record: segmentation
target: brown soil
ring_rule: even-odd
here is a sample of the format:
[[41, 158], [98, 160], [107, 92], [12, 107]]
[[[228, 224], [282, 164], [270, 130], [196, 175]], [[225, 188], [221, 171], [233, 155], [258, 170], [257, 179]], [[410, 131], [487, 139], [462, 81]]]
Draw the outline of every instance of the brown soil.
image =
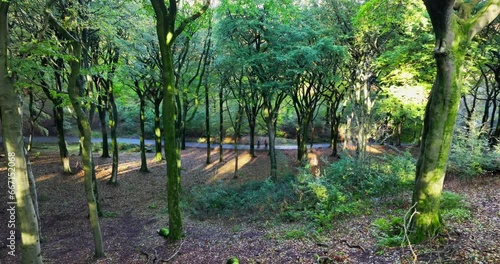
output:
[[[224, 263], [230, 256], [237, 256], [241, 263], [333, 263], [329, 262], [318, 262], [318, 257], [333, 259], [337, 263], [410, 263], [411, 255], [409, 248], [377, 248], [371, 225], [376, 218], [391, 215], [390, 211], [378, 212], [374, 210], [370, 214], [337, 221], [333, 229], [319, 238], [305, 237], [291, 240], [285, 235], [288, 231], [303, 228], [303, 224], [289, 224], [273, 221], [251, 221], [240, 218], [196, 220], [185, 214], [184, 225], [186, 236], [182, 241], [174, 242], [167, 241], [156, 233], [159, 228], [168, 226], [168, 216], [166, 212], [166, 189], [165, 164], [154, 162], [152, 153], [148, 153], [150, 173], [139, 173], [140, 153], [123, 153], [120, 157], [119, 187], [105, 184], [111, 173], [111, 159], [102, 159], [95, 155], [96, 168], [102, 205], [108, 216], [100, 219], [106, 258], [93, 259], [93, 242], [87, 214], [82, 171], [72, 175], [61, 175], [57, 152], [49, 152], [32, 159], [34, 173], [37, 179], [43, 241], [42, 252], [45, 263], [164, 263], [160, 260], [167, 260], [171, 263]], [[473, 212], [473, 219], [465, 223], [450, 223], [445, 236], [427, 244], [414, 247], [419, 260], [423, 263], [500, 263], [500, 197], [497, 190], [500, 186], [500, 177], [489, 175], [467, 182], [454, 179], [446, 181], [445, 188], [464, 195], [469, 199]], [[217, 151], [213, 151], [212, 164], [205, 165], [205, 149], [188, 149], [182, 152], [183, 165], [182, 182], [184, 191], [196, 185], [219, 183], [233, 185], [252, 180], [265, 180], [269, 174], [269, 160], [266, 152], [260, 151], [256, 158], [251, 158], [245, 151], [240, 152], [240, 168], [238, 178], [234, 180], [234, 151], [225, 151], [224, 162], [219, 164]], [[17, 263], [20, 259], [7, 256], [6, 240], [7, 234], [6, 225], [8, 216], [4, 207], [7, 198], [6, 181], [5, 177], [0, 187], [0, 198], [2, 202], [0, 214], [0, 263]], [[279, 173], [295, 172], [295, 151], [279, 151]], [[321, 156], [327, 157], [330, 151], [323, 149], [309, 154], [313, 169], [322, 165]], [[380, 147], [372, 148], [373, 153], [395, 151]], [[5, 159], [1, 159], [0, 174], [6, 175]], [[79, 157], [73, 156], [70, 161], [73, 166], [78, 166]], [[410, 197], [404, 197], [409, 203], [400, 206], [409, 207]]]

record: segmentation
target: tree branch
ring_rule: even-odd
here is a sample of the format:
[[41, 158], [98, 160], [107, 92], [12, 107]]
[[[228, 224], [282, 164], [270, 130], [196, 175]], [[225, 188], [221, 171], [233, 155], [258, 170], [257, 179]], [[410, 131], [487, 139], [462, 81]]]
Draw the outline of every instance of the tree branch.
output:
[[469, 23], [469, 30], [468, 35], [469, 41], [479, 32], [496, 18], [500, 13], [500, 0], [490, 0], [481, 10], [470, 19]]
[[205, 0], [204, 4], [200, 10], [188, 18], [182, 21], [178, 28], [175, 30], [174, 37], [175, 37], [179, 36], [188, 24], [194, 21], [198, 18], [203, 14], [204, 14], [210, 5], [210, 0]]
[[63, 35], [65, 39], [70, 40], [76, 42], [80, 41], [75, 37], [60, 24], [52, 14], [48, 11], [46, 11], [47, 17], [48, 15], [49, 22], [59, 33]]

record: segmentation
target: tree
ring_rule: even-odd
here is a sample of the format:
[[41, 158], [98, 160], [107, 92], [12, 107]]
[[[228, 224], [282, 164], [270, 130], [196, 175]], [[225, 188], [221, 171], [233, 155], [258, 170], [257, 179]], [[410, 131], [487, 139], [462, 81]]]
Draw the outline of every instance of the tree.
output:
[[9, 193], [10, 197], [9, 200], [14, 200], [14, 195], [16, 200], [15, 211], [17, 214], [16, 223], [19, 223], [19, 229], [21, 233], [21, 263], [42, 263], [40, 243], [38, 218], [31, 195], [32, 194], [30, 184], [32, 184], [29, 179], [30, 169], [25, 151], [24, 140], [22, 132], [22, 110], [20, 106], [20, 97], [15, 88], [14, 84], [16, 77], [15, 71], [11, 75], [8, 65], [8, 55], [7, 51], [9, 35], [8, 13], [10, 4], [9, 0], [0, 2], [0, 3], [0, 88], [0, 106], [2, 125], [2, 131], [9, 164], [8, 173], [10, 179], [12, 179], [14, 187], [11, 190], [15, 193]]
[[[50, 25], [63, 40], [67, 42], [67, 48], [71, 56], [69, 60], [70, 68], [70, 73], [68, 79], [68, 91], [69, 97], [77, 118], [78, 127], [80, 134], [80, 138], [82, 154], [82, 162], [84, 170], [84, 179], [86, 195], [89, 211], [89, 217], [94, 240], [95, 250], [95, 256], [100, 257], [104, 256], [104, 252], [98, 212], [99, 208], [98, 201], [96, 197], [96, 186], [92, 153], [91, 131], [89, 119], [89, 115], [84, 110], [82, 104], [83, 100], [82, 96], [83, 86], [86, 83], [82, 81], [81, 75], [82, 51], [83, 46], [81, 40], [81, 28], [76, 27], [69, 30], [59, 23], [57, 19], [52, 15], [51, 10], [54, 4], [54, 1], [49, 0], [45, 10], [45, 14]], [[71, 19], [76, 20], [77, 17], [66, 14]], [[76, 22], [71, 25], [78, 25]]]
[[176, 128], [177, 117], [175, 101], [175, 97], [178, 92], [175, 88], [174, 81], [173, 46], [176, 38], [180, 35], [187, 25], [201, 16], [209, 8], [209, 1], [205, 2], [198, 12], [186, 18], [176, 27], [178, 8], [176, 0], [169, 0], [167, 8], [164, 0], [151, 0], [152, 5], [156, 16], [156, 29], [160, 47], [160, 51], [162, 62], [162, 78], [164, 90], [163, 111], [165, 151], [167, 166], [167, 185], [168, 199], [169, 221], [169, 238], [173, 240], [179, 240], [182, 236], [182, 220], [179, 206], [180, 194], [180, 166], [181, 162], [180, 155], [180, 147], [178, 137], [179, 133]]
[[441, 230], [442, 222], [439, 212], [439, 208], [449, 150], [461, 96], [461, 71], [465, 56], [474, 36], [499, 15], [500, 11], [500, 0], [478, 1], [465, 1], [445, 0], [441, 1], [423, 0], [432, 23], [435, 39], [434, 57], [436, 62], [436, 77], [431, 92], [425, 113], [420, 156], [417, 163], [415, 184], [413, 196], [413, 200], [415, 215], [411, 224], [413, 232], [413, 240], [419, 242], [429, 237], [433, 236]]

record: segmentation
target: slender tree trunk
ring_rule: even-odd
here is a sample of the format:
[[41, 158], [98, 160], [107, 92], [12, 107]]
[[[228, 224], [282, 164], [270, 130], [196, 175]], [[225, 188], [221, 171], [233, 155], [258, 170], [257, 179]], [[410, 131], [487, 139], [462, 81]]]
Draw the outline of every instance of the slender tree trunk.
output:
[[253, 114], [252, 117], [248, 119], [249, 123], [249, 144], [250, 150], [249, 148], [249, 153], [252, 158], [256, 157], [255, 150], [255, 130], [256, 126], [255, 117]]
[[143, 95], [139, 91], [140, 107], [140, 139], [141, 159], [141, 167], [139, 171], [142, 172], [149, 172], [147, 165], [147, 161], [145, 147], [145, 137], [144, 139], [145, 133], [145, 99]]
[[98, 212], [98, 201], [97, 201], [94, 189], [92, 152], [91, 131], [88, 115], [86, 115], [81, 106], [82, 99], [80, 95], [79, 95], [77, 82], [80, 74], [80, 61], [76, 58], [80, 58], [82, 49], [81, 45], [77, 42], [73, 41], [70, 46], [71, 52], [75, 59], [70, 60], [71, 72], [68, 81], [68, 92], [71, 103], [75, 111], [77, 118], [78, 126], [80, 133], [80, 138], [82, 153], [82, 162], [84, 170], [84, 180], [89, 213], [90, 223], [93, 235], [95, 248], [95, 256], [100, 257], [104, 256], [104, 252]]
[[27, 156], [25, 155], [24, 142], [22, 131], [22, 109], [20, 106], [21, 101], [18, 95], [15, 91], [13, 83], [15, 78], [10, 75], [7, 67], [8, 63], [8, 56], [7, 52], [8, 40], [8, 14], [9, 2], [0, 2], [0, 110], [0, 114], [2, 122], [2, 134], [4, 138], [4, 144], [8, 162], [8, 178], [12, 183], [13, 188], [9, 190], [9, 198], [8, 202], [12, 202], [8, 209], [9, 213], [15, 212], [17, 217], [16, 222], [19, 226], [21, 241], [21, 263], [25, 264], [32, 263], [42, 263], [39, 233], [39, 225], [38, 220], [30, 191], [30, 185], [28, 175]]
[[58, 105], [54, 106], [54, 119], [56, 127], [58, 139], [59, 152], [60, 156], [61, 162], [63, 165], [63, 173], [66, 174], [71, 174], [72, 172], [71, 170], [69, 154], [65, 138], [64, 125], [64, 110], [62, 106]]
[[173, 54], [173, 45], [177, 36], [183, 31], [186, 25], [200, 17], [208, 8], [210, 2], [205, 2], [201, 10], [182, 21], [176, 30], [177, 2], [174, 0], [168, 0], [168, 9], [163, 0], [151, 0], [152, 5], [156, 16], [156, 27], [159, 44], [163, 70], [162, 74], [163, 86], [163, 118], [164, 130], [165, 152], [167, 167], [167, 184], [168, 200], [169, 222], [169, 239], [174, 240], [179, 240], [182, 236], [182, 219], [180, 207], [180, 185], [181, 175], [180, 173], [181, 161], [179, 135], [178, 126], [176, 128], [178, 115], [177, 111], [175, 98], [178, 92], [174, 84], [175, 80]]
[[332, 153], [330, 156], [337, 158], [339, 157], [338, 152], [338, 144], [340, 135], [339, 130], [339, 125], [340, 121], [337, 117], [333, 117], [330, 124], [331, 136], [331, 143]]
[[107, 90], [109, 101], [111, 107], [111, 111], [109, 117], [109, 122], [112, 144], [113, 152], [112, 173], [110, 178], [108, 183], [116, 185], [118, 184], [117, 178], [118, 172], [119, 158], [119, 154], [117, 136], [117, 130], [118, 112], [114, 96], [113, 88], [113, 84], [112, 80], [106, 80], [107, 84]]
[[273, 181], [277, 181], [277, 161], [276, 157], [275, 140], [276, 136], [275, 123], [272, 118], [268, 118], [266, 121], [268, 130], [269, 147], [270, 165], [271, 165], [270, 172], [270, 176]]
[[[177, 135], [178, 135], [176, 124], [176, 107], [174, 98], [175, 94], [174, 83], [173, 84], [174, 76], [173, 59], [171, 46], [162, 49], [162, 56], [165, 69], [163, 79], [165, 87], [163, 103], [163, 113], [165, 133], [164, 132], [165, 144], [165, 152], [167, 164], [167, 178], [169, 221], [169, 237], [174, 240], [179, 240], [182, 236], [182, 222], [181, 211], [179, 206], [180, 194], [180, 168], [181, 164], [180, 153], [180, 148]], [[165, 41], [161, 39], [160, 41]]]
[[34, 134], [35, 119], [34, 106], [34, 96], [32, 91], [30, 89], [28, 93], [29, 97], [29, 122], [29, 138], [27, 146], [27, 150], [29, 153], [32, 149], [33, 140]]
[[210, 164], [211, 162], [211, 139], [210, 118], [210, 114], [209, 91], [208, 82], [206, 78], [205, 80], [204, 86], [205, 92], [205, 117], [206, 135], [207, 145], [206, 160], [206, 164]]
[[[58, 144], [61, 162], [63, 166], [63, 174], [72, 174], [70, 163], [69, 155], [65, 138], [64, 125], [64, 114], [63, 101], [59, 98], [52, 96], [49, 88], [47, 83], [42, 83], [42, 88], [47, 97], [52, 101], [53, 105], [54, 120], [56, 128], [58, 140]], [[55, 85], [57, 91], [62, 91], [62, 82], [60, 73], [58, 71], [63, 63], [58, 60], [54, 63], [56, 68], [55, 75]], [[47, 60], [43, 60], [42, 62], [43, 66], [48, 64]]]
[[106, 120], [106, 107], [101, 105], [97, 107], [98, 111], [98, 112], [101, 129], [102, 141], [102, 153], [101, 157], [104, 158], [110, 158], [109, 151], [108, 136]]
[[162, 134], [160, 118], [160, 108], [161, 100], [155, 99], [154, 107], [155, 107], [154, 111], [155, 115], [154, 124], [155, 145], [155, 155], [154, 160], [158, 162], [163, 160], [162, 149]]
[[219, 140], [220, 144], [219, 149], [219, 162], [224, 162], [223, 150], [224, 132], [224, 124], [223, 126], [224, 117], [223, 102], [224, 104], [223, 95], [223, 87], [222, 84], [219, 90]]

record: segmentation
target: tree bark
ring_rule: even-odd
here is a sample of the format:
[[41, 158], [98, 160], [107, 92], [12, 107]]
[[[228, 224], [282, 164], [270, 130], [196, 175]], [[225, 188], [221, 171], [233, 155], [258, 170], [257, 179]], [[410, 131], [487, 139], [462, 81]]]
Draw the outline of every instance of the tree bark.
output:
[[8, 176], [13, 182], [13, 193], [9, 193], [9, 200], [13, 201], [15, 196], [15, 204], [9, 206], [15, 210], [17, 216], [16, 221], [19, 225], [21, 240], [21, 263], [43, 263], [41, 255], [38, 220], [31, 195], [28, 175], [27, 156], [25, 155], [24, 142], [22, 131], [22, 110], [19, 96], [16, 92], [13, 83], [15, 78], [9, 74], [7, 49], [8, 43], [8, 11], [10, 2], [0, 2], [0, 105], [0, 111], [2, 123], [2, 132], [4, 139], [5, 150], [7, 154], [8, 163], [12, 165], [8, 169]]

